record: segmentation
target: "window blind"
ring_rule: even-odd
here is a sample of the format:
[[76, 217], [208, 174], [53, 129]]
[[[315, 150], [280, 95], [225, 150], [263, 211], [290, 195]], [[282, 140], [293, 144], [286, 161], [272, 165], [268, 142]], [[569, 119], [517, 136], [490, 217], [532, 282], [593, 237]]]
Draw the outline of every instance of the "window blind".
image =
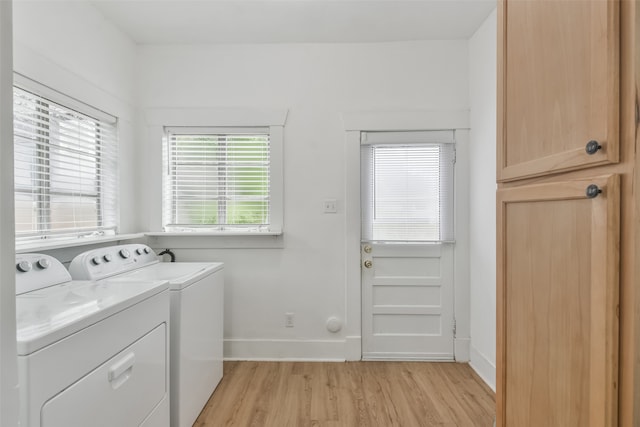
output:
[[235, 230], [256, 231], [267, 231], [270, 221], [270, 136], [267, 129], [206, 129], [166, 128], [165, 154], [167, 169], [164, 181], [164, 222], [166, 231], [202, 230], [221, 231]]
[[368, 241], [395, 241], [400, 242], [453, 241], [454, 237], [453, 217], [454, 203], [453, 194], [454, 184], [455, 144], [454, 131], [423, 132], [363, 132], [361, 150], [362, 194], [362, 239]]
[[115, 118], [108, 121], [94, 118], [22, 88], [14, 87], [14, 163], [16, 242], [56, 238], [69, 238], [90, 235], [115, 234], [117, 227], [117, 150]]

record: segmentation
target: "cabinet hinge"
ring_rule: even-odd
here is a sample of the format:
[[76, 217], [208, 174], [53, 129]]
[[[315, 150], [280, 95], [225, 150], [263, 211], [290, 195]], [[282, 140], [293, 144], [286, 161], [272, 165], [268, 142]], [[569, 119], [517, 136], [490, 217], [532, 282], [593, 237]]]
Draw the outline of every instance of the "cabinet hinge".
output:
[[457, 159], [457, 150], [455, 146], [454, 145], [453, 152], [453, 163], [455, 166]]
[[457, 325], [456, 320], [454, 317], [453, 322], [452, 328], [454, 337], [456, 336], [457, 329]]

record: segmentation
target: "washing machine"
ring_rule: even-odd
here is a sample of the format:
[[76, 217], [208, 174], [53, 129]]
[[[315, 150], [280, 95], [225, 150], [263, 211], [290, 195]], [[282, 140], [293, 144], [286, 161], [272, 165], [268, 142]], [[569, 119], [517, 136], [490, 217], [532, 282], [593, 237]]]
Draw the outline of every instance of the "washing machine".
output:
[[21, 427], [85, 427], [89, 426], [122, 427], [136, 426], [155, 427], [169, 427], [169, 286], [167, 280], [102, 282], [73, 280], [64, 266], [54, 258], [43, 254], [21, 254], [16, 256], [16, 310], [20, 421]]
[[142, 244], [128, 244], [92, 250], [79, 255], [70, 263], [69, 270], [74, 279], [113, 280], [169, 280], [171, 322], [170, 337], [170, 415], [172, 427], [191, 427], [202, 410], [223, 376], [223, 327], [224, 267], [223, 263], [177, 262], [173, 263], [161, 262], [151, 248]]

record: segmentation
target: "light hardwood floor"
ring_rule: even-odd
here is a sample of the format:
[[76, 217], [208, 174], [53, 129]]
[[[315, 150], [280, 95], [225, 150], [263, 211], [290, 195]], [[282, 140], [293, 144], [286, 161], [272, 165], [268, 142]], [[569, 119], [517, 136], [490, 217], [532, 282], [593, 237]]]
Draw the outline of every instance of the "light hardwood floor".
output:
[[402, 427], [425, 426], [492, 427], [495, 411], [495, 395], [472, 370], [468, 365], [455, 363], [393, 362], [353, 362], [339, 363], [307, 362], [225, 362], [224, 378], [196, 421], [194, 427], [232, 426], [247, 427], [302, 427], [306, 426], [353, 427], [359, 426]]

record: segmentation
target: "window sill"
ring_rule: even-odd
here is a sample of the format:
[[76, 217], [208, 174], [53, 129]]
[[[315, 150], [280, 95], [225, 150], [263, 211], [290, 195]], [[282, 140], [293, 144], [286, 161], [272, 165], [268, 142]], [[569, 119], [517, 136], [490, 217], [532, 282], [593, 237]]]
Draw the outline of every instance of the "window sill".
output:
[[238, 231], [228, 232], [224, 231], [198, 232], [197, 231], [191, 232], [184, 231], [186, 232], [145, 232], [144, 234], [149, 237], [222, 237], [245, 236], [277, 236], [282, 235], [282, 231], [256, 232], [249, 232], [251, 231], [243, 232]]
[[131, 234], [123, 234], [98, 237], [91, 237], [63, 240], [56, 240], [48, 242], [31, 242], [23, 244], [16, 244], [16, 253], [23, 253], [43, 251], [81, 246], [105, 243], [119, 241], [124, 241], [142, 238], [145, 236], [144, 233], [135, 233]]
[[231, 232], [146, 232], [145, 234], [148, 238], [148, 244], [154, 248], [189, 249], [280, 249], [284, 247], [284, 237], [282, 231], [259, 232], [241, 232], [237, 231]]

